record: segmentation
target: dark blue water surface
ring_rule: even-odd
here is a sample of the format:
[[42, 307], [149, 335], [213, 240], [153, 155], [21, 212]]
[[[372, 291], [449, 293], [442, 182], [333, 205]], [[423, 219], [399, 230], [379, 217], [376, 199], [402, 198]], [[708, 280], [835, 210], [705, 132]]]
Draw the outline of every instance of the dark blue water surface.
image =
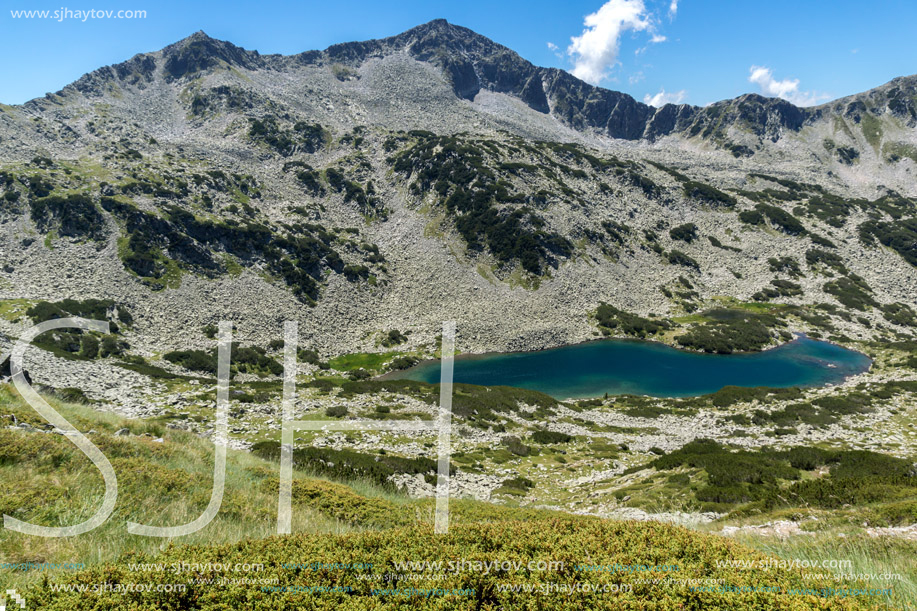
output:
[[[727, 355], [702, 354], [680, 350], [655, 342], [628, 340], [602, 340], [558, 348], [531, 352], [460, 356], [455, 359], [454, 382], [482, 385], [502, 385], [537, 390], [559, 399], [595, 397], [606, 394], [631, 394], [671, 397], [695, 396], [714, 392], [728, 385], [751, 387], [819, 386], [841, 382], [847, 377], [867, 370], [872, 362], [866, 355], [833, 344], [801, 337], [793, 341], [763, 352]], [[434, 383], [439, 383], [440, 366], [438, 361], [431, 361], [396, 374], [391, 377]]]

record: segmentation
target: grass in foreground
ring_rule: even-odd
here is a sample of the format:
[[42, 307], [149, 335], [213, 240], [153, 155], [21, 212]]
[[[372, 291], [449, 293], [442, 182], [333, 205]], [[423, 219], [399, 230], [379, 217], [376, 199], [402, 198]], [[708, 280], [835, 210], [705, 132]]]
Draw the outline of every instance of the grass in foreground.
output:
[[[882, 596], [818, 596], [820, 587], [846, 588], [870, 584], [809, 578], [800, 570], [738, 571], [721, 563], [765, 559], [763, 554], [728, 539], [659, 523], [617, 522], [459, 500], [452, 502], [450, 534], [436, 537], [432, 532], [433, 502], [411, 500], [364, 483], [348, 486], [297, 472], [294, 487], [294, 535], [271, 536], [276, 528], [277, 465], [246, 453], [229, 452], [226, 494], [220, 514], [204, 530], [174, 542], [128, 535], [126, 520], [157, 525], [179, 524], [195, 519], [207, 504], [212, 478], [212, 444], [191, 434], [165, 429], [158, 423], [132, 421], [52, 400], [56, 408], [96, 443], [111, 460], [119, 477], [119, 502], [109, 522], [91, 533], [68, 539], [43, 539], [0, 530], [1, 562], [83, 562], [90, 566], [83, 571], [42, 574], [2, 571], [3, 587], [25, 591], [30, 609], [392, 609], [418, 606], [417, 590], [450, 591], [450, 595], [423, 594], [425, 609], [888, 609]], [[98, 505], [103, 492], [101, 476], [62, 435], [1, 428], [0, 441], [0, 511], [45, 526], [71, 524], [86, 518]], [[43, 424], [9, 387], [0, 387], [0, 417], [6, 425], [16, 419], [40, 428]], [[137, 564], [260, 564], [264, 570], [251, 573], [223, 572], [207, 566], [176, 572], [138, 569]], [[174, 584], [169, 592], [116, 590], [128, 584]], [[507, 570], [479, 570], [474, 562], [521, 562]], [[623, 569], [634, 565], [679, 567], [661, 574]], [[396, 562], [447, 562], [439, 568], [399, 567]], [[549, 570], [528, 567], [530, 561], [558, 562]], [[119, 428], [128, 428], [133, 436], [115, 436]], [[324, 568], [288, 567], [319, 562]], [[359, 569], [339, 566], [357, 562]], [[94, 592], [100, 585], [114, 591]]]

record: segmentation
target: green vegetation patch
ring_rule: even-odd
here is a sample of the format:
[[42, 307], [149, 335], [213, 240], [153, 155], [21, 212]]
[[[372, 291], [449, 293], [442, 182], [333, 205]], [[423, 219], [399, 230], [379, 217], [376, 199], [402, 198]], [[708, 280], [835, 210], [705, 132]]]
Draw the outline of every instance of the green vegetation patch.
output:
[[142, 278], [161, 279], [166, 273], [171, 260], [182, 267], [209, 276], [227, 273], [225, 267], [214, 255], [214, 250], [221, 250], [246, 262], [264, 261], [271, 272], [285, 281], [297, 297], [311, 305], [320, 297], [319, 283], [328, 270], [344, 274], [346, 264], [333, 246], [337, 238], [319, 225], [301, 223], [285, 224], [281, 229], [257, 223], [241, 223], [204, 220], [176, 206], [165, 206], [166, 218], [145, 212], [132, 205], [111, 197], [103, 197], [102, 206], [122, 220], [128, 238], [125, 250], [121, 253], [124, 266]]
[[674, 240], [684, 241], [685, 242], [690, 243], [697, 239], [697, 225], [693, 223], [686, 223], [673, 228], [669, 231], [670, 237]]
[[866, 200], [861, 199], [847, 200], [841, 197], [827, 193], [809, 198], [805, 205], [806, 212], [810, 215], [833, 227], [841, 227], [845, 224], [846, 220], [854, 210], [867, 204]]
[[390, 361], [400, 356], [401, 352], [383, 352], [381, 353], [354, 353], [338, 356], [329, 360], [329, 365], [334, 369], [340, 371], [353, 371], [362, 369], [378, 371], [382, 371], [384, 365]]
[[907, 158], [912, 160], [917, 164], [917, 149], [914, 145], [902, 142], [887, 142], [882, 147], [882, 152], [886, 160], [895, 163]]
[[768, 263], [770, 271], [779, 273], [783, 273], [793, 278], [798, 278], [804, 275], [801, 270], [798, 261], [792, 257], [788, 256], [781, 256], [768, 258]]
[[871, 307], [876, 307], [880, 305], [870, 294], [872, 291], [868, 284], [860, 277], [854, 274], [850, 274], [850, 276], [836, 279], [829, 282], [823, 286], [823, 290], [827, 293], [833, 295], [844, 307], [860, 310], [866, 310]]
[[391, 162], [394, 172], [413, 179], [412, 189], [418, 196], [432, 191], [436, 194], [438, 201], [455, 220], [456, 228], [472, 251], [487, 249], [502, 263], [519, 262], [523, 269], [533, 274], [541, 274], [545, 265], [557, 266], [561, 258], [569, 257], [573, 251], [573, 245], [563, 236], [545, 229], [546, 222], [526, 204], [526, 196], [514, 192], [511, 184], [498, 178], [497, 174], [486, 163], [487, 150], [479, 144], [454, 137], [418, 135], [416, 143], [395, 155]]
[[284, 156], [288, 156], [296, 152], [315, 153], [325, 145], [329, 137], [327, 131], [318, 124], [310, 124], [303, 121], [296, 122], [291, 128], [283, 128], [275, 117], [268, 116], [261, 119], [251, 118], [248, 135], [255, 142], [263, 143]]
[[820, 266], [832, 269], [842, 274], [847, 274], [848, 270], [841, 257], [834, 253], [821, 249], [808, 249], [805, 254], [807, 265], [811, 268], [816, 268]]
[[738, 217], [742, 222], [753, 225], [763, 225], [766, 218], [776, 228], [789, 235], [796, 236], [806, 235], [807, 231], [803, 224], [796, 217], [782, 209], [773, 205], [760, 203], [755, 206], [754, 210], [741, 212]]
[[752, 295], [752, 299], [756, 301], [767, 301], [782, 297], [790, 297], [802, 295], [803, 291], [800, 285], [791, 281], [782, 279], [775, 279], [771, 281], [771, 287], [767, 287], [759, 291]]
[[[495, 423], [504, 420], [497, 415], [501, 413], [515, 413], [526, 419], [541, 420], [554, 414], [553, 408], [559, 404], [556, 399], [538, 391], [504, 386], [479, 386], [467, 384], [454, 384], [453, 413], [465, 419], [478, 428], [500, 426]], [[536, 408], [532, 413], [521, 409], [522, 404]]]
[[913, 327], [917, 326], [917, 313], [907, 304], [896, 302], [897, 303], [888, 304], [881, 306], [883, 317], [890, 322], [899, 325], [909, 327]]
[[[703, 470], [707, 475], [707, 485], [695, 491], [695, 497], [709, 509], [721, 509], [747, 504], [737, 510], [747, 513], [755, 509], [764, 510], [792, 506], [810, 506], [829, 509], [887, 501], [897, 501], [917, 495], [917, 473], [909, 460], [864, 450], [825, 450], [807, 447], [795, 447], [785, 450], [734, 451], [710, 439], [701, 439], [692, 442], [673, 452], [652, 461], [649, 465], [660, 471], [688, 467]], [[802, 478], [802, 471], [812, 471], [821, 467], [828, 467], [828, 475], [817, 478]]]
[[[259, 375], [269, 375], [280, 376], [283, 371], [282, 365], [272, 358], [267, 356], [265, 349], [255, 346], [245, 347], [234, 341], [231, 348], [231, 359], [230, 370], [232, 374], [239, 373], [247, 373]], [[199, 350], [186, 350], [172, 351], [162, 355], [165, 360], [191, 370], [216, 376], [218, 356], [216, 348], [206, 352]]]
[[357, 205], [361, 213], [367, 216], [385, 218], [386, 214], [383, 201], [376, 193], [373, 182], [369, 181], [365, 187], [358, 182], [347, 177], [343, 170], [339, 168], [328, 168], [325, 172], [325, 177], [331, 189], [335, 192], [343, 194], [344, 203], [352, 202]]
[[715, 308], [701, 314], [708, 321], [703, 324], [692, 327], [684, 334], [675, 337], [676, 342], [685, 347], [703, 351], [725, 354], [760, 350], [774, 341], [773, 328], [786, 326], [785, 322], [772, 314], [752, 312], [742, 309]]
[[106, 334], [74, 328], [67, 328], [50, 330], [38, 336], [33, 343], [38, 347], [49, 351], [60, 357], [75, 360], [89, 360], [123, 355], [129, 347], [129, 343], [115, 336], [120, 333], [119, 323], [129, 327], [134, 320], [128, 308], [111, 300], [88, 299], [80, 301], [71, 299], [66, 299], [58, 302], [40, 301], [26, 310], [26, 314], [36, 324], [52, 320], [71, 317], [80, 317], [85, 319], [107, 321], [111, 334]]
[[[372, 455], [350, 450], [336, 450], [328, 448], [307, 447], [294, 449], [293, 460], [297, 468], [313, 472], [319, 475], [345, 480], [357, 480], [366, 479], [378, 485], [392, 489], [396, 488], [390, 478], [397, 474], [421, 474], [429, 484], [436, 484], [437, 463], [435, 459], [425, 457], [409, 458], [397, 456], [388, 453]], [[280, 453], [280, 443], [273, 441], [263, 441], [255, 444], [252, 448], [252, 452], [266, 460], [279, 461]], [[450, 464], [450, 474], [454, 474], [456, 468]]]
[[671, 321], [664, 319], [645, 318], [638, 315], [626, 312], [608, 304], [602, 302], [595, 312], [595, 317], [600, 329], [605, 336], [614, 333], [622, 333], [626, 335], [638, 337], [645, 337], [659, 334], [673, 327]]
[[565, 433], [555, 431], [543, 430], [538, 430], [532, 433], [531, 438], [533, 442], [541, 444], [548, 444], [569, 443], [574, 437]]
[[52, 195], [35, 199], [30, 202], [31, 218], [44, 233], [53, 230], [62, 236], [67, 236], [85, 238], [101, 241], [106, 235], [104, 218], [96, 205], [87, 194], [70, 194], [66, 196]]
[[731, 208], [737, 205], [737, 201], [734, 197], [715, 188], [707, 184], [691, 180], [683, 183], [684, 194], [689, 198], [696, 199], [706, 202], [712, 205]]
[[876, 241], [898, 253], [910, 264], [917, 267], [917, 217], [903, 220], [887, 222], [871, 221], [864, 222], [859, 228], [860, 241], [868, 245], [873, 245]]
[[670, 264], [684, 266], [699, 271], [700, 267], [699, 263], [694, 259], [685, 253], [676, 249], [672, 249], [666, 256], [666, 258]]
[[[393, 563], [420, 559], [446, 567], [457, 558], [467, 562], [539, 564], [561, 561], [564, 567], [552, 575], [560, 580], [591, 584], [574, 596], [551, 588], [536, 596], [543, 608], [561, 611], [608, 608], [610, 603], [619, 608], [640, 608], [650, 601], [659, 609], [740, 609], [752, 611], [823, 609], [827, 603], [841, 611], [875, 608], [875, 602], [864, 596], [821, 598], [800, 593], [845, 585], [798, 570], [736, 571], [734, 565], [751, 566], [766, 562], [768, 557], [728, 539], [656, 522], [635, 523], [564, 517], [498, 522], [484, 518], [434, 538], [429, 523], [402, 529], [335, 536], [310, 534], [254, 540], [216, 547], [194, 546], [169, 546], [161, 554], [137, 555], [61, 578], [70, 583], [129, 583], [133, 577], [127, 564], [144, 563], [211, 565], [215, 563], [244, 564], [257, 560], [265, 565], [259, 576], [276, 584], [266, 591], [248, 586], [215, 587], [200, 584], [210, 578], [220, 578], [220, 572], [206, 571], [180, 580], [189, 584], [183, 592], [103, 593], [89, 597], [60, 588], [36, 587], [26, 595], [39, 608], [69, 609], [73, 611], [102, 608], [120, 611], [135, 608], [181, 608], [191, 598], [200, 609], [236, 608], [245, 605], [265, 611], [304, 606], [321, 611], [347, 608], [355, 611], [403, 609], [407, 604], [419, 606], [417, 596], [379, 595], [391, 586], [371, 579], [372, 574], [404, 573]], [[436, 587], [422, 589], [444, 593], [430, 597], [436, 607], [459, 610], [524, 608], [544, 581], [544, 576], [534, 571], [447, 571], [437, 572]], [[677, 584], [647, 584], [639, 571], [611, 571], [603, 567], [677, 567], [678, 579], [708, 579], [729, 584], [729, 589], [692, 590]], [[144, 578], [151, 583], [174, 583], [180, 579], [170, 573], [152, 573]], [[338, 566], [349, 563], [360, 568], [337, 570], [311, 570], [312, 566]], [[420, 577], [431, 573], [410, 571]]]

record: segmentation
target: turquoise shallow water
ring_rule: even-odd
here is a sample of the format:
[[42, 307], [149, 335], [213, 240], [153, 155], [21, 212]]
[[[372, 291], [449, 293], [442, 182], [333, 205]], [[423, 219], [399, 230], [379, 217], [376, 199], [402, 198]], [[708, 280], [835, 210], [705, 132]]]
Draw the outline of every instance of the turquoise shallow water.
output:
[[[540, 391], [559, 399], [595, 397], [606, 394], [631, 394], [671, 397], [695, 396], [714, 392], [727, 385], [751, 387], [819, 386], [841, 382], [847, 377], [867, 370], [872, 362], [866, 355], [833, 344], [800, 337], [793, 341], [763, 352], [728, 355], [703, 354], [680, 350], [655, 342], [628, 340], [603, 340], [533, 352], [459, 356], [455, 360], [454, 379], [459, 383], [512, 386]], [[439, 383], [440, 362], [432, 361], [398, 373], [391, 377], [434, 383]]]

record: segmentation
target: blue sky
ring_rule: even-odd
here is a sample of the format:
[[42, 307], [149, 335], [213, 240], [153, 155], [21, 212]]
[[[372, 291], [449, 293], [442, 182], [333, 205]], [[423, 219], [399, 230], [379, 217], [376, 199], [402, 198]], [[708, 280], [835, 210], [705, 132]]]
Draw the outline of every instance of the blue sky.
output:
[[[210, 35], [262, 53], [295, 53], [341, 42], [390, 36], [437, 17], [465, 26], [511, 48], [536, 65], [560, 67], [608, 88], [623, 91], [648, 102], [680, 101], [700, 105], [750, 92], [783, 97], [802, 105], [820, 102], [873, 88], [897, 76], [917, 74], [917, 48], [914, 44], [917, 1], [771, 0], [767, 2], [694, 0], [599, 0], [543, 1], [411, 0], [389, 3], [365, 0], [283, 2], [264, 0], [256, 3], [233, 0], [218, 2], [131, 0], [60, 0], [56, 3], [28, 0], [8, 0], [0, 16], [0, 53], [4, 59], [0, 82], [0, 102], [14, 104], [55, 91], [97, 67], [122, 61], [139, 52], [155, 51], [202, 28]], [[15, 19], [11, 10], [61, 10], [145, 10], [146, 19]]]

